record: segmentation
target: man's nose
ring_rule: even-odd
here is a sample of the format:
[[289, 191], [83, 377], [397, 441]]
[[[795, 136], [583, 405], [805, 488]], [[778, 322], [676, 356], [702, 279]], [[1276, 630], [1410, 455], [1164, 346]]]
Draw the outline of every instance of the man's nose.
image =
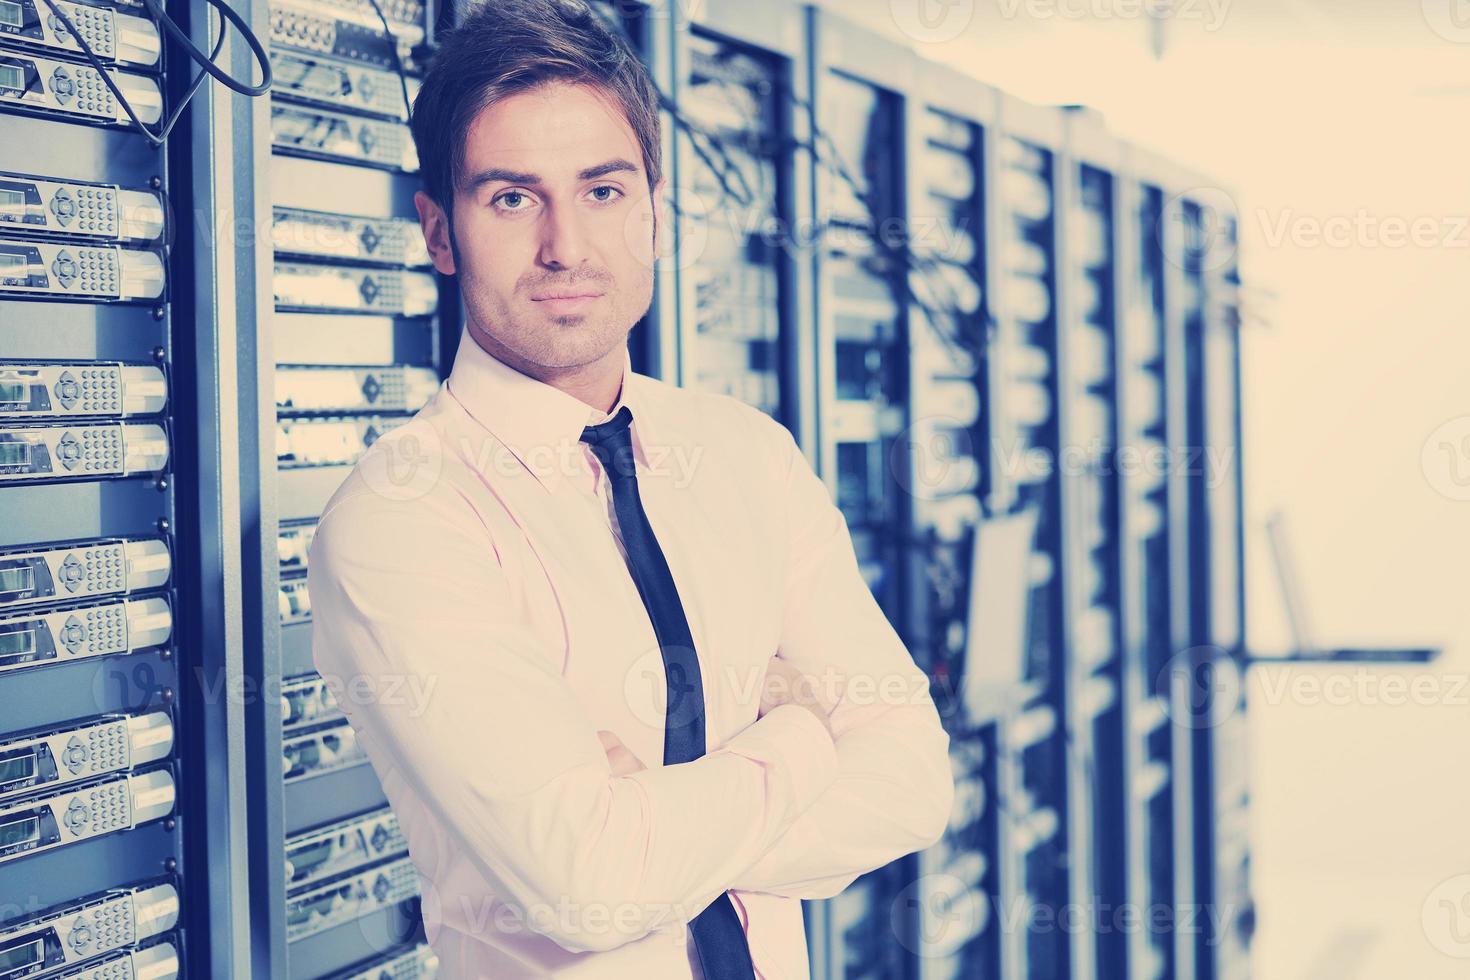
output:
[[542, 221], [542, 234], [539, 257], [541, 264], [551, 268], [574, 268], [582, 264], [588, 257], [588, 246], [586, 230], [576, 208], [564, 205], [551, 205], [544, 210]]

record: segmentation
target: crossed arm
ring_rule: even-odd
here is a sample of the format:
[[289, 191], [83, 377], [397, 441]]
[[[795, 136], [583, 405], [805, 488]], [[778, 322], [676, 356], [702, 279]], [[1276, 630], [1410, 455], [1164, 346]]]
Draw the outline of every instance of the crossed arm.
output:
[[785, 593], [788, 597], [777, 656], [784, 664], [787, 683], [796, 675], [814, 680], [818, 694], [832, 707], [829, 715], [837, 760], [837, 774], [831, 784], [762, 856], [733, 879], [730, 887], [809, 899], [832, 897], [862, 874], [937, 842], [950, 818], [954, 791], [947, 736], [930, 695], [928, 678], [918, 667], [876, 602], [860, 572], [844, 517], [786, 429], [770, 422], [785, 460], [790, 536]]
[[[344, 496], [321, 521], [310, 562], [316, 665], [329, 683], [344, 684], [361, 675], [436, 680], [424, 702], [339, 698], [379, 773], [390, 769], [434, 817], [441, 848], [465, 856], [494, 895], [522, 913], [563, 901], [639, 910], [620, 919], [616, 930], [581, 931], [555, 916], [525, 920], [571, 951], [609, 950], [698, 912], [728, 887], [811, 899], [835, 894], [861, 874], [937, 840], [949, 815], [953, 791], [945, 735], [920, 673], [863, 584], [840, 511], [783, 429], [792, 515], [780, 660], [834, 690], [828, 726], [799, 704], [777, 704], [729, 741], [688, 763], [620, 773], [566, 681], [529, 632], [514, 620], [508, 585], [493, 553], [472, 536], [457, 532], [453, 496], [430, 496], [405, 509], [368, 492]], [[534, 746], [534, 751], [486, 753], [489, 745]]]

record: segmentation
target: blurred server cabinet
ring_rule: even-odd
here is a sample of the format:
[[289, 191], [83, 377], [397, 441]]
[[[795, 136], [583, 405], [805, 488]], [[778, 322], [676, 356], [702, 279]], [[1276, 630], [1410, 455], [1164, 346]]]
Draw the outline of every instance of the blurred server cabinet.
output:
[[1061, 389], [1061, 452], [1064, 547], [1062, 574], [1066, 623], [1067, 718], [1070, 735], [1068, 758], [1072, 892], [1083, 913], [1084, 932], [1074, 939], [1074, 977], [1123, 976], [1126, 950], [1118, 916], [1126, 901], [1127, 828], [1124, 795], [1130, 774], [1125, 764], [1119, 624], [1120, 582], [1116, 345], [1119, 283], [1117, 177], [1121, 148], [1093, 113], [1081, 108], [1064, 111], [1065, 144], [1058, 184], [1063, 235], [1059, 244], [1063, 277], [1059, 285]]
[[43, 0], [3, 0], [0, 11], [0, 522], [0, 977], [49, 977], [67, 971], [145, 970], [157, 978], [176, 977], [183, 971], [185, 926], [203, 924], [205, 881], [193, 879], [184, 836], [203, 807], [195, 779], [203, 761], [182, 748], [203, 706], [181, 695], [183, 673], [206, 665], [205, 653], [189, 642], [175, 583], [196, 567], [176, 536], [179, 480], [188, 486], [193, 453], [178, 449], [174, 302], [169, 266], [170, 159], [128, 123], [122, 104], [85, 58], [72, 28], [84, 38], [129, 104], [147, 124], [159, 121], [166, 103], [160, 28], [145, 13], [88, 3], [62, 3], [70, 29]]
[[811, 351], [798, 348], [798, 326], [810, 297], [809, 251], [793, 232], [809, 225], [809, 175], [795, 166], [806, 68], [800, 8], [777, 0], [764, 0], [737, 12], [728, 6], [706, 5], [675, 21], [678, 123], [674, 128], [678, 181], [673, 189], [679, 224], [674, 267], [679, 281], [679, 379], [687, 386], [727, 394], [757, 407], [788, 426], [799, 439], [811, 426], [810, 386], [800, 385], [800, 364], [810, 364]]
[[1187, 649], [1177, 655], [1171, 674], [1187, 709], [1192, 739], [1191, 773], [1195, 903], [1211, 917], [1193, 924], [1197, 976], [1203, 980], [1236, 980], [1249, 976], [1249, 946], [1256, 918], [1250, 889], [1249, 790], [1245, 771], [1247, 706], [1243, 676], [1245, 667], [1240, 410], [1238, 220], [1228, 195], [1196, 179], [1169, 199], [1165, 216], [1179, 237], [1176, 268], [1178, 351], [1182, 380], [1178, 485], [1188, 533]]
[[[1171, 504], [1170, 448], [1174, 443], [1170, 401], [1178, 383], [1177, 365], [1172, 362], [1167, 295], [1172, 259], [1166, 258], [1175, 241], [1164, 222], [1166, 177], [1162, 162], [1129, 147], [1120, 183], [1122, 292], [1117, 361], [1119, 376], [1118, 425], [1122, 478], [1120, 565], [1122, 572], [1121, 618], [1124, 665], [1123, 689], [1125, 740], [1128, 893], [1130, 902], [1141, 910], [1174, 908], [1177, 895], [1188, 894], [1192, 873], [1187, 800], [1179, 795], [1188, 792], [1188, 730], [1176, 726], [1170, 670], [1183, 619], [1179, 609], [1187, 593], [1187, 571], [1181, 559], [1184, 523]], [[1141, 979], [1187, 976], [1180, 964], [1193, 963], [1192, 951], [1178, 948], [1187, 938], [1175, 931], [1172, 919], [1162, 923], [1147, 919], [1126, 936], [1128, 977]]]
[[895, 441], [905, 428], [907, 399], [908, 255], [903, 232], [907, 202], [901, 151], [905, 98], [912, 83], [913, 56], [907, 51], [815, 9], [810, 12], [812, 38], [811, 97], [817, 154], [814, 182], [816, 232], [816, 388], [818, 396], [819, 471], [831, 486], [851, 532], [860, 567], [881, 606], [895, 624], [901, 624], [905, 598], [902, 538], [908, 521], [907, 500], [890, 462]]
[[1006, 930], [1003, 957], [1007, 976], [1070, 976], [1073, 941], [1082, 938], [1057, 922], [1072, 896], [1069, 869], [1079, 858], [1068, 808], [1070, 788], [1066, 607], [1064, 603], [1060, 401], [1066, 383], [1059, 360], [1058, 290], [1066, 282], [1059, 264], [1058, 184], [1063, 130], [1057, 113], [1003, 98], [992, 160], [997, 195], [989, 219], [997, 265], [996, 332], [994, 343], [992, 418], [987, 432], [994, 476], [993, 506], [999, 514], [1028, 509], [1036, 515], [1036, 532], [1026, 574], [1030, 588], [1028, 635], [1020, 689], [1000, 727], [999, 785], [1004, 827], [1000, 902], [1014, 924]]
[[[1188, 414], [1215, 427], [1189, 444], [1234, 447], [1232, 347], [1215, 337], [1213, 408], [1186, 405], [1187, 347], [1188, 222], [1169, 232], [1168, 203], [1189, 178], [1167, 167], [1151, 183], [1129, 176], [1136, 160], [1089, 112], [1032, 107], [893, 50], [826, 13], [812, 11], [809, 22], [814, 243], [815, 377], [798, 368], [790, 386], [815, 385], [816, 458], [842, 506], [875, 592], [931, 678], [953, 743], [959, 795], [949, 835], [934, 850], [870, 874], [813, 914], [813, 962], [818, 975], [1061, 977], [1194, 976], [1198, 936], [1175, 929], [1203, 871], [1192, 858], [1218, 799], [1245, 801], [1236, 763], [1196, 775], [1209, 761], [1238, 760], [1234, 745], [1181, 728], [1172, 677], [1197, 631], [1204, 587], [1216, 616], [1233, 606], [1218, 578], [1239, 579], [1239, 558], [1215, 567], [1214, 585], [1201, 585], [1200, 534], [1219, 552], [1239, 533], [1239, 494], [1212, 489], [1208, 522], [1197, 489], [1171, 490]], [[1034, 514], [1027, 642], [1021, 665], [983, 697], [966, 699], [965, 667], [1005, 677], [1007, 666], [964, 659], [985, 645], [967, 639], [974, 533], [982, 520]], [[1213, 849], [1210, 870], [1246, 904], [1244, 837]], [[1198, 287], [1220, 297], [1196, 315], [1223, 324], [1234, 270], [1218, 266]], [[1125, 467], [1129, 449], [1160, 465]], [[686, 309], [680, 342], [696, 344]], [[1142, 914], [1151, 908], [1172, 912], [1162, 925]]]
[[988, 146], [999, 106], [999, 93], [947, 67], [920, 61], [907, 118], [910, 278], [910, 424], [899, 447], [900, 479], [912, 497], [911, 613], [907, 632], [911, 651], [933, 680], [933, 695], [949, 734], [957, 797], [947, 833], [939, 844], [917, 856], [917, 877], [910, 891], [918, 978], [1001, 978], [1001, 917], [998, 907], [1001, 833], [997, 786], [998, 725], [1004, 692], [977, 699], [974, 686], [988, 666], [970, 662], [972, 570], [976, 528], [984, 516], [992, 475], [986, 447], [989, 347], [992, 334], [992, 256], [986, 248]]
[[[902, 228], [907, 204], [902, 155], [905, 98], [913, 82], [913, 54], [823, 11], [809, 7], [811, 140], [814, 156], [815, 374], [817, 470], [828, 484], [847, 523], [863, 576], [892, 624], [903, 634], [907, 593], [903, 539], [909, 521], [907, 501], [891, 461], [907, 420], [908, 259]], [[811, 915], [814, 969], [825, 977], [844, 979], [906, 977], [911, 971], [915, 916], [902, 897], [915, 879], [913, 856], [862, 875], [841, 894], [822, 903]]]

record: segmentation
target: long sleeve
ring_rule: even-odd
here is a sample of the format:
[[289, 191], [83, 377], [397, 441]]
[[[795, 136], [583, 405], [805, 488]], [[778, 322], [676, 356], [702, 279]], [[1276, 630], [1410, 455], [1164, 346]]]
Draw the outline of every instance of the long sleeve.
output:
[[735, 888], [810, 899], [834, 896], [861, 874], [936, 842], [948, 821], [955, 792], [946, 734], [930, 695], [928, 681], [887, 620], [861, 576], [845, 521], [827, 490], [783, 428], [790, 516], [790, 545], [779, 655], [839, 697], [831, 715], [838, 760], [838, 777], [759, 860], [732, 881]]
[[[484, 527], [450, 492], [432, 494], [408, 508], [367, 491], [340, 497], [320, 522], [309, 561], [316, 666], [334, 689], [376, 769], [402, 777], [443, 831], [443, 844], [466, 855], [489, 888], [537, 930], [573, 952], [607, 950], [634, 941], [672, 920], [690, 920], [789, 829], [836, 776], [836, 748], [823, 726], [800, 707], [784, 706], [695, 762], [614, 777], [596, 731], [559, 670], [559, 661], [516, 618], [511, 589]], [[620, 909], [615, 928], [590, 930], [569, 926], [560, 917], [525, 914], [560, 902]], [[353, 683], [361, 689], [425, 691], [424, 698], [354, 696]]]

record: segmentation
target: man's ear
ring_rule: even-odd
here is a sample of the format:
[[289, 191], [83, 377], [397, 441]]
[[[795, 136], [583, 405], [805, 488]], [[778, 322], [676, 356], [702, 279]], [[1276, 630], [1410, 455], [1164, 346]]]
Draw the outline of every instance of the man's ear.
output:
[[448, 216], [442, 207], [423, 191], [416, 191], [414, 201], [429, 254], [436, 269], [446, 276], [457, 274], [451, 239], [451, 231]]

